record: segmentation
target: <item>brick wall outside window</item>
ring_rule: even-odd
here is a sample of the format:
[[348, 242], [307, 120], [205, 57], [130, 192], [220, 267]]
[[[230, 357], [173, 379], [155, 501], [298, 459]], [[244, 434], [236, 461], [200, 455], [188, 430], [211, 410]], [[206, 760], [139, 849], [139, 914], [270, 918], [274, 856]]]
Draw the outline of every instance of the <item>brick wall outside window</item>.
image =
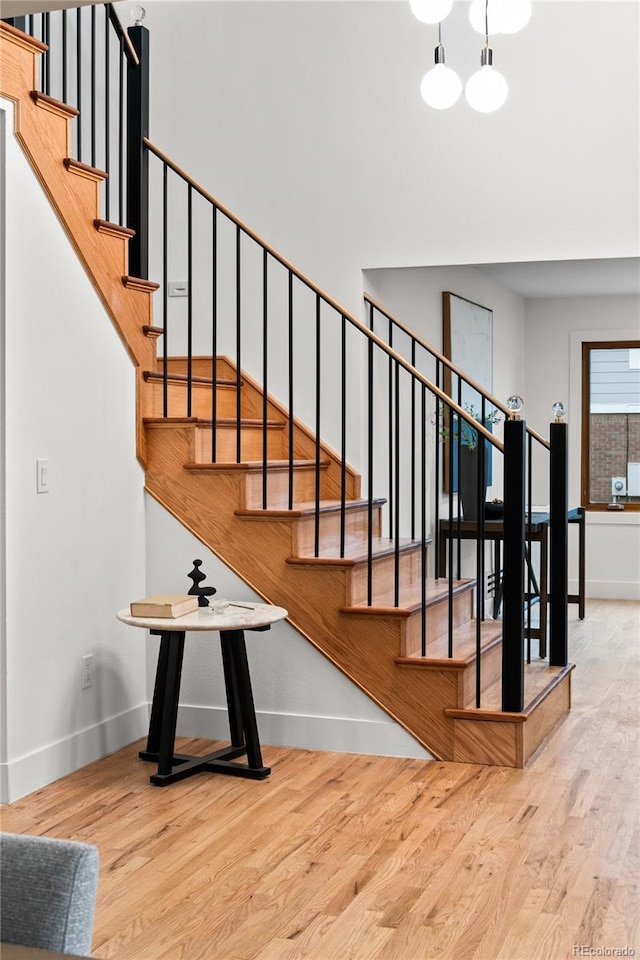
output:
[[[627, 477], [627, 462], [640, 462], [640, 413], [628, 414], [590, 414], [590, 457], [589, 466], [590, 488], [590, 503], [607, 503], [611, 501], [611, 477]], [[640, 502], [640, 497], [623, 498], [621, 502], [634, 503]]]

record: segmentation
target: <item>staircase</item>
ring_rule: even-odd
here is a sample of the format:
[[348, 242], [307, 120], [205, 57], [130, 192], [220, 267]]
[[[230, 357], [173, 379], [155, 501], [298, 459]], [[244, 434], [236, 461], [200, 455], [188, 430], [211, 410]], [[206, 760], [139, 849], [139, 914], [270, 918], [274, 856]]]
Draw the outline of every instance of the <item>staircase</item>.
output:
[[[226, 353], [170, 355], [165, 299], [162, 326], [155, 326], [152, 310], [157, 283], [128, 275], [128, 251], [133, 231], [101, 218], [99, 188], [105, 173], [68, 157], [75, 110], [48, 95], [37, 94], [37, 64], [45, 45], [13, 27], [1, 23], [2, 95], [16, 102], [16, 133], [136, 367], [138, 399], [138, 456], [145, 468], [147, 491], [267, 601], [287, 608], [291, 624], [362, 690], [439, 759], [522, 767], [570, 707], [571, 666], [549, 667], [545, 661], [526, 664], [524, 710], [502, 711], [503, 624], [499, 621], [475, 618], [475, 578], [433, 578], [424, 510], [408, 536], [400, 534], [400, 452], [389, 458], [396, 472], [380, 497], [371, 489], [374, 472], [369, 463], [366, 492], [360, 474], [347, 463], [344, 447], [338, 454], [321, 438], [319, 411], [314, 429], [306, 425], [240, 364]], [[422, 395], [423, 415], [426, 383], [407, 363], [362, 327], [369, 340], [369, 383], [373, 383], [372, 349], [384, 350], [396, 373], [389, 373], [388, 387], [400, 397], [400, 376], [410, 377], [412, 396]], [[338, 307], [343, 330], [346, 319], [360, 329], [361, 325]], [[316, 328], [320, 339], [320, 301], [316, 299]], [[162, 357], [157, 355], [157, 341], [165, 342]], [[425, 460], [422, 446], [412, 462]], [[389, 433], [399, 445], [399, 427]]]

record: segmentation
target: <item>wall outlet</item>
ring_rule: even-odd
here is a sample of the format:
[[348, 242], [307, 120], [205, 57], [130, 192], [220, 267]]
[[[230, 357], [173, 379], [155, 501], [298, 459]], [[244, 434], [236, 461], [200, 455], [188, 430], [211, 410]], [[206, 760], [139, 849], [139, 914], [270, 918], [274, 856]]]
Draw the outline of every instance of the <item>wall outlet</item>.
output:
[[93, 674], [94, 670], [93, 655], [86, 655], [81, 658], [81, 685], [82, 689], [93, 687]]

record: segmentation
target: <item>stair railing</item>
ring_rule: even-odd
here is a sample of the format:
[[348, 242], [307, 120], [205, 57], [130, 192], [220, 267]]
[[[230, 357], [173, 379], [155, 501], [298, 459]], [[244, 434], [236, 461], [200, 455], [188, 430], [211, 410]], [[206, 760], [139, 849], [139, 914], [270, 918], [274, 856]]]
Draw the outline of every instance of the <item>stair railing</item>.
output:
[[141, 67], [138, 55], [112, 4], [102, 4], [8, 18], [6, 22], [46, 44], [47, 48], [40, 59], [38, 89], [44, 95], [76, 109], [78, 113], [73, 126], [71, 154], [74, 159], [107, 174], [101, 186], [101, 200], [104, 219], [125, 226], [127, 205], [127, 141], [140, 145], [142, 133], [134, 131], [128, 135], [127, 126], [131, 110], [127, 103], [128, 87]]
[[[532, 457], [525, 447], [523, 421], [505, 422], [505, 445], [485, 427], [490, 399], [480, 398], [480, 422], [442, 387], [446, 358], [437, 358], [439, 373], [435, 384], [415, 367], [416, 337], [410, 360], [354, 317], [169, 159], [144, 135], [148, 98], [148, 30], [138, 25], [125, 34], [107, 3], [103, 49], [109, 48], [107, 20], [115, 34], [121, 55], [117, 96], [103, 98], [107, 118], [116, 111], [116, 120], [105, 119], [104, 164], [118, 181], [118, 216], [121, 223], [125, 203], [142, 236], [138, 275], [147, 278], [146, 257], [162, 289], [159, 321], [164, 331], [161, 366], [163, 417], [185, 416], [208, 432], [208, 460], [213, 467], [246, 462], [245, 435], [259, 431], [260, 509], [271, 509], [272, 430], [283, 411], [286, 427], [275, 466], [287, 473], [286, 513], [300, 508], [296, 471], [300, 466], [313, 472], [313, 546], [305, 560], [345, 562], [365, 571], [355, 578], [357, 598], [351, 605], [360, 615], [373, 610], [419, 624], [405, 635], [405, 660], [428, 655], [443, 626], [433, 622], [428, 603], [428, 547], [444, 513], [449, 517], [449, 560], [443, 580], [449, 601], [445, 656], [456, 657], [456, 598], [464, 580], [459, 536], [463, 520], [454, 491], [460, 487], [463, 434], [476, 438], [476, 446], [504, 455], [505, 598], [509, 594], [512, 614], [503, 620], [502, 708], [522, 710], [524, 642], [522, 564], [525, 547], [523, 489], [531, 483]], [[89, 54], [83, 27], [76, 27], [76, 100], [86, 118], [85, 77], [89, 75], [89, 123], [76, 132], [78, 160], [90, 142], [92, 167], [98, 161], [96, 10], [89, 12]], [[484, 509], [479, 509], [475, 571], [476, 706], [481, 706], [481, 656], [485, 615]], [[352, 546], [362, 534], [349, 526], [350, 504], [363, 500], [366, 511], [366, 551], [354, 559]], [[236, 391], [234, 416], [219, 416], [217, 388], [232, 369]], [[248, 419], [240, 398], [244, 379], [252, 374], [263, 388], [260, 406]], [[139, 201], [126, 195], [123, 153], [127, 139], [129, 161], [142, 206], [153, 212], [149, 224], [132, 209]], [[69, 36], [61, 29], [61, 94], [69, 100]], [[338, 511], [340, 531], [328, 549], [321, 537], [322, 520], [331, 509]], [[475, 490], [481, 505], [488, 476], [486, 456], [476, 457]], [[210, 390], [210, 417], [195, 416], [195, 391], [204, 384]], [[184, 408], [178, 413], [170, 404], [169, 384], [177, 379], [185, 384]], [[117, 173], [110, 159], [108, 131], [114, 122], [119, 128]], [[124, 95], [124, 59], [129, 71], [141, 69], [133, 96]], [[49, 53], [43, 71], [43, 86], [53, 91], [53, 54]], [[566, 458], [558, 457], [556, 490], [566, 484]], [[366, 494], [361, 496], [358, 477], [348, 460], [363, 464]], [[52, 51], [52, 26], [44, 14], [40, 29]], [[444, 510], [442, 493], [445, 459], [450, 482]], [[104, 53], [105, 91], [109, 86], [110, 54]], [[556, 577], [562, 577], [562, 550], [556, 550]], [[176, 373], [175, 356], [182, 356], [184, 373]], [[81, 11], [63, 14], [79, 25]], [[139, 117], [123, 135], [132, 111]], [[208, 357], [208, 376], [203, 373], [201, 357]], [[170, 282], [181, 299], [168, 297]], [[24, 25], [35, 33], [35, 17]], [[452, 548], [457, 529], [457, 563]], [[234, 437], [231, 453], [225, 435]]]

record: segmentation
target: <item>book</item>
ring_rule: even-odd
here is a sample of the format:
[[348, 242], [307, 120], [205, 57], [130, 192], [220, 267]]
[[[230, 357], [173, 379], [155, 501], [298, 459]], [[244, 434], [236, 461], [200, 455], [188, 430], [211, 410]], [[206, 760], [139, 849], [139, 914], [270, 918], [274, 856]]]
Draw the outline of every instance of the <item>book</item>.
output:
[[194, 611], [198, 608], [198, 597], [182, 594], [158, 594], [130, 603], [130, 612], [132, 616], [164, 618], [177, 618]]

